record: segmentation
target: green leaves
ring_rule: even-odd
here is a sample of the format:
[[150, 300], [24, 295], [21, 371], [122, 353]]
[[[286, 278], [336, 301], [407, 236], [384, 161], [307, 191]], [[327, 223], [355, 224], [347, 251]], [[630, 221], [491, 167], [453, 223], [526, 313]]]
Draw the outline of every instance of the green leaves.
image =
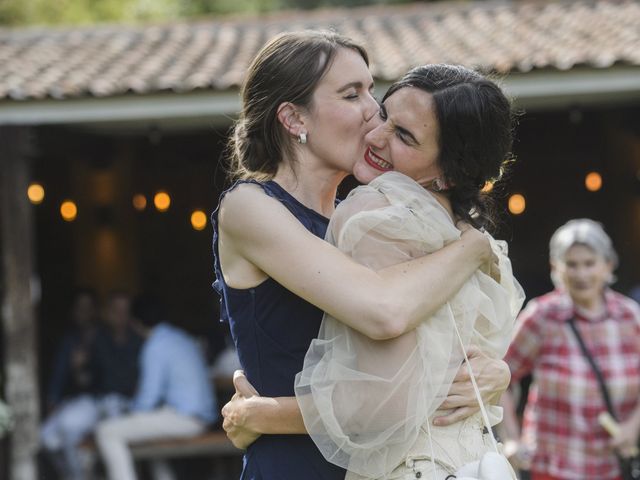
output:
[[0, 25], [14, 26], [37, 25], [80, 25], [100, 23], [132, 23], [174, 20], [178, 18], [190, 18], [232, 13], [259, 13], [285, 9], [311, 9], [320, 7], [351, 6], [386, 3], [401, 3], [408, 0], [54, 0], [0, 0]]

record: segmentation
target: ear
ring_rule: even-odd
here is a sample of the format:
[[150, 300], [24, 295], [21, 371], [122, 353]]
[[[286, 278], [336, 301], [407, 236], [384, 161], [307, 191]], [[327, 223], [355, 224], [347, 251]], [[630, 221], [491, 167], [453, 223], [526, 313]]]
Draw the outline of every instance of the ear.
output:
[[558, 264], [557, 260], [550, 260], [550, 276], [551, 280], [554, 285], [555, 288], [564, 288], [563, 285], [560, 272], [558, 270]]
[[607, 272], [608, 274], [607, 279], [607, 283], [610, 284], [614, 283], [615, 278], [614, 273], [615, 267], [613, 261], [609, 260], [606, 260]]
[[284, 102], [279, 105], [277, 112], [278, 121], [283, 125], [286, 131], [294, 137], [298, 137], [302, 133], [306, 133], [303, 116], [299, 110], [299, 108], [290, 102]]

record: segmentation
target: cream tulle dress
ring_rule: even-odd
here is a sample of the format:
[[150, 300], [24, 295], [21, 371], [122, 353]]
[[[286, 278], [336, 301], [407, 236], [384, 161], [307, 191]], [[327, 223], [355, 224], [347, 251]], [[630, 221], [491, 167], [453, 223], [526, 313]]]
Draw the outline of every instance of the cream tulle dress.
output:
[[[453, 298], [414, 330], [394, 339], [381, 341], [372, 340], [325, 313], [317, 340], [313, 341], [306, 355], [303, 370], [296, 377], [295, 390], [307, 430], [327, 460], [348, 470], [347, 478], [402, 478], [411, 460], [429, 459], [442, 479], [463, 465], [478, 460], [492, 446], [482, 433], [483, 420], [480, 414], [449, 427], [433, 428], [429, 420], [445, 398], [453, 380], [464, 359], [463, 346], [476, 345], [487, 355], [502, 359], [511, 339], [514, 320], [525, 297], [513, 275], [505, 244], [490, 238], [494, 252], [499, 257], [500, 283], [478, 270]], [[434, 252], [461, 236], [448, 213], [432, 194], [408, 177], [396, 172], [388, 172], [373, 180], [369, 185], [358, 187], [341, 203], [332, 217], [327, 233], [327, 240], [360, 263], [377, 270]], [[502, 415], [494, 411], [492, 424]]]

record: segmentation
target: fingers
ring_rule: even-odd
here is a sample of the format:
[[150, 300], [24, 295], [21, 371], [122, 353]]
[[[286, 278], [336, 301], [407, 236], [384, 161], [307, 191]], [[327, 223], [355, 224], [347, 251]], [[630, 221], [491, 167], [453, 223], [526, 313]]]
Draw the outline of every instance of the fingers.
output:
[[466, 407], [462, 407], [454, 410], [450, 413], [446, 415], [442, 416], [434, 417], [433, 424], [437, 426], [448, 426], [458, 422], [466, 418], [475, 413], [480, 409], [476, 408]]
[[226, 419], [230, 414], [230, 410], [232, 407], [230, 406], [236, 394], [235, 393], [231, 400], [222, 407], [221, 412], [222, 416]]
[[467, 391], [466, 395], [462, 388], [461, 391], [454, 394], [450, 393], [442, 403], [439, 408], [443, 410], [448, 409], [455, 409], [463, 407], [472, 407], [476, 406], [477, 402], [475, 395], [470, 399], [470, 395]]
[[241, 435], [236, 433], [237, 432], [227, 432], [227, 436], [232, 443], [235, 447], [241, 450], [246, 450], [247, 446], [251, 442], [247, 443], [245, 438]]
[[630, 458], [636, 456], [638, 453], [638, 448], [636, 447], [627, 447], [629, 448], [624, 448], [620, 450], [620, 455], [625, 458]]
[[486, 357], [481, 351], [479, 347], [475, 345], [469, 345], [466, 349], [467, 356], [470, 360], [476, 357]]
[[639, 451], [633, 440], [629, 438], [621, 437], [614, 437], [609, 444], [611, 448], [618, 451], [621, 456], [625, 458], [629, 458], [638, 455]]
[[[458, 387], [462, 384], [466, 384], [466, 383], [470, 382], [470, 375], [466, 363], [462, 363], [456, 374], [454, 378], [453, 383], [449, 391], [449, 395], [456, 391]], [[469, 358], [471, 362], [473, 367], [474, 358], [470, 357]]]
[[224, 424], [231, 425], [235, 424], [235, 422], [233, 418], [234, 417], [234, 413], [233, 404], [232, 406], [233, 398], [231, 401], [224, 405], [222, 409], [221, 408], [221, 413], [223, 417], [223, 427], [226, 431], [227, 429], [228, 428], [224, 428]]
[[245, 397], [259, 396], [257, 391], [251, 384], [246, 377], [242, 370], [235, 370], [233, 377], [233, 382], [236, 393], [240, 394]]
[[228, 433], [233, 430], [234, 426], [235, 426], [233, 422], [231, 422], [228, 418], [224, 418], [222, 426], [223, 430]]
[[638, 455], [638, 448], [633, 445], [625, 444], [617, 445], [612, 442], [610, 446], [613, 450], [617, 451], [620, 456], [624, 458], [629, 458]]
[[236, 425], [242, 422], [242, 404], [246, 401], [244, 396], [240, 394], [235, 393], [229, 401], [222, 407], [221, 412], [225, 424], [226, 422], [229, 426]]
[[459, 369], [455, 376], [451, 387], [449, 391], [449, 395], [454, 394], [459, 391], [460, 388], [464, 388], [466, 384], [470, 383], [470, 376], [468, 371], [466, 365], [463, 365], [463, 368]]

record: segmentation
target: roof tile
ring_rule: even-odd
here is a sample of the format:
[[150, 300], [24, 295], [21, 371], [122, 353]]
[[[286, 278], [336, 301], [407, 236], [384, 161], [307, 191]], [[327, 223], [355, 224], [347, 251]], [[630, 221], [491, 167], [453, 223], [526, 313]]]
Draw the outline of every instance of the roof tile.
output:
[[258, 17], [238, 17], [148, 26], [103, 26], [63, 29], [0, 29], [0, 98], [15, 100], [88, 96], [106, 97], [132, 92], [142, 94], [163, 91], [183, 92], [201, 89], [223, 90], [239, 86], [252, 58], [267, 39], [282, 31], [309, 28], [333, 28], [366, 45], [370, 55], [372, 73], [378, 80], [393, 81], [417, 64], [444, 62], [461, 64], [499, 73], [547, 68], [566, 70], [585, 65], [597, 68], [607, 68], [619, 62], [640, 67], [640, 0], [568, 0], [564, 1], [482, 2], [448, 2], [281, 13]]

